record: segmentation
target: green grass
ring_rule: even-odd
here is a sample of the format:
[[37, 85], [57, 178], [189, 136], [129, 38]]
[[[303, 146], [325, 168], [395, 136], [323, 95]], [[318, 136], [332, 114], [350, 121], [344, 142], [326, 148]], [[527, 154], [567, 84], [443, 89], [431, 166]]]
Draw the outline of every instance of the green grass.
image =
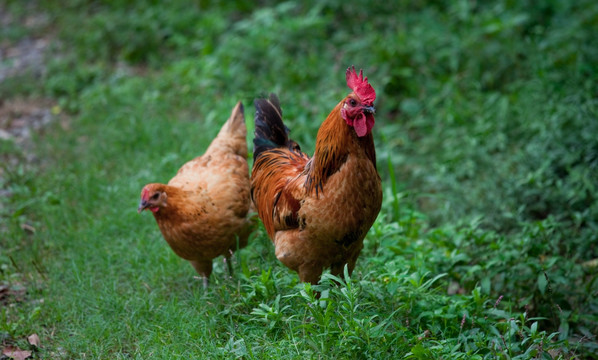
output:
[[[34, 148], [26, 150], [12, 141], [0, 140], [2, 198], [0, 206], [0, 285], [10, 289], [0, 300], [0, 347], [13, 344], [27, 350], [27, 335], [38, 333], [43, 347], [34, 351], [34, 358], [222, 358], [597, 359], [598, 343], [598, 266], [598, 181], [598, 39], [598, 5], [591, 1], [513, 1], [472, 2], [404, 1], [279, 3], [239, 1], [221, 3], [121, 1], [101, 2], [75, 0], [34, 2], [8, 1], [5, 8], [19, 20], [34, 10], [49, 19], [34, 29], [15, 22], [0, 33], [0, 43], [51, 33], [55, 36], [43, 78], [25, 77], [0, 83], [0, 93], [8, 97], [45, 97], [55, 102], [55, 122], [34, 137]], [[235, 276], [228, 280], [223, 264], [217, 259], [210, 289], [205, 293], [191, 266], [170, 251], [151, 216], [136, 213], [139, 192], [144, 183], [169, 180], [183, 162], [203, 152], [238, 99], [245, 103], [251, 141], [253, 98], [271, 92], [278, 92], [292, 136], [311, 154], [318, 127], [333, 106], [348, 92], [342, 76], [349, 64], [363, 69], [378, 93], [375, 138], [384, 191], [383, 209], [368, 235], [354, 275], [345, 282], [326, 274], [319, 286], [307, 286], [279, 262], [262, 227], [235, 257]], [[316, 300], [315, 290], [326, 294]]]

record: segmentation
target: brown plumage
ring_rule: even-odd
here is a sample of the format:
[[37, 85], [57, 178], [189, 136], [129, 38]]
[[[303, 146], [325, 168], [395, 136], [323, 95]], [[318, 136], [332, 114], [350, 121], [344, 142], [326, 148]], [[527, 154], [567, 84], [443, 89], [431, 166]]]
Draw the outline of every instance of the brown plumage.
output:
[[138, 212], [148, 209], [152, 212], [165, 239], [176, 254], [191, 263], [195, 269], [203, 278], [204, 287], [208, 286], [208, 279], [212, 271], [212, 260], [220, 255], [224, 256], [231, 274], [230, 256], [235, 249], [245, 247], [252, 228], [252, 222], [247, 217], [250, 206], [250, 185], [247, 158], [246, 129], [242, 104], [238, 102], [229, 118], [204, 154], [188, 162], [181, 167], [175, 177], [166, 184], [153, 183], [145, 186], [142, 190]]
[[361, 74], [357, 75], [353, 69], [347, 69], [347, 84], [353, 91], [334, 107], [318, 131], [314, 156], [310, 158], [302, 152], [296, 142], [288, 138], [288, 130], [282, 121], [282, 113], [277, 97], [272, 94], [269, 99], [256, 99], [256, 126], [254, 142], [254, 162], [251, 183], [252, 200], [274, 245], [277, 258], [290, 269], [298, 272], [301, 281], [316, 284], [319, 280], [323, 269], [330, 267], [332, 275], [341, 275], [345, 264], [351, 274], [363, 245], [363, 240], [380, 211], [382, 198], [381, 181], [376, 169], [376, 159], [374, 143], [372, 134], [375, 92]]

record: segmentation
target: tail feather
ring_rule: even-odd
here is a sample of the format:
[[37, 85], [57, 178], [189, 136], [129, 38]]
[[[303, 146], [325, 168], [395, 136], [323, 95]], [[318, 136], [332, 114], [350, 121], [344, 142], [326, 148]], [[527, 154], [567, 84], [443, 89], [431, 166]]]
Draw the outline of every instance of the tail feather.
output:
[[230, 117], [225, 124], [221, 129], [219, 135], [222, 133], [226, 133], [233, 136], [239, 136], [246, 137], [246, 130], [244, 114], [244, 108], [243, 104], [239, 101], [235, 106], [232, 111]]
[[243, 157], [247, 158], [247, 147], [246, 136], [247, 132], [244, 115], [244, 108], [240, 100], [233, 109], [229, 118], [221, 128], [218, 134], [206, 151], [206, 154], [222, 151], [228, 152], [232, 152]]
[[275, 148], [286, 147], [296, 143], [288, 138], [289, 129], [284, 124], [282, 120], [282, 112], [278, 97], [274, 94], [270, 94], [269, 99], [255, 99], [255, 105], [256, 111], [255, 115], [254, 150], [254, 162], [265, 151]]

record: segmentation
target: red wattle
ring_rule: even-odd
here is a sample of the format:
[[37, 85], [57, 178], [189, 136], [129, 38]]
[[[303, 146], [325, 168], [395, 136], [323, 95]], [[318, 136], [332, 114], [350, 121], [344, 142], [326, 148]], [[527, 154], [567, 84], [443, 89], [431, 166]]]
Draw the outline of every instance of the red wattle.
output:
[[355, 130], [358, 137], [362, 137], [366, 135], [368, 130], [368, 127], [366, 122], [366, 118], [365, 114], [362, 113], [355, 118], [353, 124]]

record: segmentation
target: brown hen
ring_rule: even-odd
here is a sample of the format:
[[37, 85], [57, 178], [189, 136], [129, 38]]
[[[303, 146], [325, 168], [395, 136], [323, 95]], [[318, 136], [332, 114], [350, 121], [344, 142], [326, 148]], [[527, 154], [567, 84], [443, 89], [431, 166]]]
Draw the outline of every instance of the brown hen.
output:
[[230, 258], [234, 250], [246, 246], [253, 222], [247, 217], [250, 206], [250, 185], [247, 159], [246, 128], [242, 104], [239, 102], [234, 108], [230, 117], [204, 154], [184, 164], [175, 176], [167, 184], [153, 183], [146, 185], [142, 190], [138, 212], [148, 209], [152, 212], [165, 239], [175, 253], [182, 258], [188, 260], [202, 277], [204, 287], [208, 287], [208, 280], [212, 270], [212, 260], [220, 255], [224, 256], [231, 274], [232, 270]]

